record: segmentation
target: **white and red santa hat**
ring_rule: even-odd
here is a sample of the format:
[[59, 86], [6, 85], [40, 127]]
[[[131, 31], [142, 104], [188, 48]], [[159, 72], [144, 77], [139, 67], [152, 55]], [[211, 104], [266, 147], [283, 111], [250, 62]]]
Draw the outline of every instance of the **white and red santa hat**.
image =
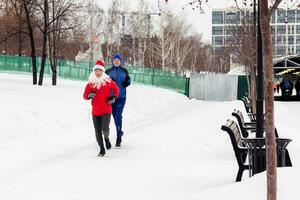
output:
[[97, 69], [99, 69], [103, 71], [104, 73], [105, 71], [104, 65], [105, 67], [105, 65], [103, 61], [101, 60], [97, 60], [96, 63], [93, 68], [93, 71]]

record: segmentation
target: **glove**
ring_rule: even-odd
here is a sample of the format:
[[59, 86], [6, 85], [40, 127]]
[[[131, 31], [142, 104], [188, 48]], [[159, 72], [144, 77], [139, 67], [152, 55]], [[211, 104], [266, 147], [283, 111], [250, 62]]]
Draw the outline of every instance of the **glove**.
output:
[[126, 87], [130, 86], [129, 85], [128, 81], [123, 81], [122, 84], [122, 86], [126, 88]]
[[113, 104], [114, 103], [116, 99], [115, 96], [110, 96], [107, 101], [109, 105], [110, 104]]
[[90, 92], [88, 95], [88, 99], [90, 99], [96, 96], [96, 93], [94, 92]]

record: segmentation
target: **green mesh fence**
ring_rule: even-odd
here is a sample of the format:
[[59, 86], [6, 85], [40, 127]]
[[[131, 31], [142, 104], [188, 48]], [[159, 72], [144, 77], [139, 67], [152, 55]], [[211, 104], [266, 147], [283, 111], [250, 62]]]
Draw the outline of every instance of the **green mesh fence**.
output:
[[[127, 68], [133, 82], [156, 86], [164, 88], [171, 89], [183, 94], [187, 94], [188, 88], [186, 86], [187, 82], [185, 77], [179, 76], [173, 73], [164, 71], [159, 69], [153, 68], [135, 67], [129, 66], [125, 68]], [[81, 80], [87, 80], [89, 74], [94, 63], [86, 62], [78, 62], [60, 59], [58, 62], [57, 73], [58, 77], [70, 79]], [[30, 57], [26, 57], [10, 56], [0, 55], [0, 71], [6, 71], [25, 72], [29, 73], [32, 72], [32, 63]], [[49, 60], [47, 60], [44, 71], [46, 75], [51, 75], [52, 73]], [[37, 58], [37, 67], [38, 73], [40, 66], [41, 62], [41, 58]], [[106, 66], [107, 69], [111, 66]]]

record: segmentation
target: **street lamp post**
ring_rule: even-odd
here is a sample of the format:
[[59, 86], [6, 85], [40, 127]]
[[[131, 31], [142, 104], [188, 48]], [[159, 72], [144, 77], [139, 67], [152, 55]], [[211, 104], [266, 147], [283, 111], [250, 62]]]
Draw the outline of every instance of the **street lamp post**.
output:
[[[262, 43], [262, 39], [260, 23], [260, 11], [259, 0], [257, 0], [257, 26], [257, 90], [256, 109], [257, 107], [256, 114], [256, 121], [257, 119], [256, 128], [256, 137], [263, 137], [263, 133], [264, 115], [264, 86], [263, 81], [264, 83], [263, 75], [264, 77], [263, 68], [263, 60]], [[254, 0], [254, 12], [255, 10], [256, 2], [256, 0]], [[255, 11], [254, 13], [254, 18], [256, 17], [256, 13]]]

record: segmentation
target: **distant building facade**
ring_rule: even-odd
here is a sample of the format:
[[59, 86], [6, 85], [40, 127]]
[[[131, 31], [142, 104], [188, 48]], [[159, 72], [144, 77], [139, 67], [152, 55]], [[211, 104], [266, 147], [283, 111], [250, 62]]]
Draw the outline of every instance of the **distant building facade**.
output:
[[[274, 12], [272, 16], [271, 23], [272, 39], [274, 48], [273, 51], [274, 57], [280, 57], [290, 55], [300, 55], [300, 10], [287, 10], [279, 9]], [[238, 24], [242, 24], [244, 20], [251, 22], [253, 21], [253, 10], [238, 10], [235, 8], [230, 8], [226, 9], [220, 9], [212, 11], [212, 40], [213, 52], [217, 54], [224, 52], [224, 47], [229, 44], [233, 37], [232, 34], [232, 27]]]

